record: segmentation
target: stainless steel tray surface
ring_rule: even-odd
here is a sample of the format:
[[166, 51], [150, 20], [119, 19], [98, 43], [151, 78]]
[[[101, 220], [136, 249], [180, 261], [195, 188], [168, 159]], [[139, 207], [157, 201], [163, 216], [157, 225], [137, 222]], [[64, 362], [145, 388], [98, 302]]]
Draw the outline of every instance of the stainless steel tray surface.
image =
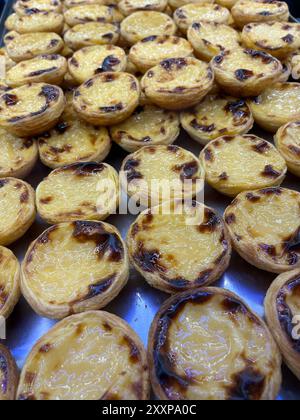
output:
[[[146, 346], [150, 324], [159, 308], [168, 295], [150, 287], [146, 282], [135, 270], [131, 269], [130, 281], [115, 300], [104, 309], [115, 314], [126, 320], [139, 335]], [[229, 269], [215, 285], [231, 290], [243, 298], [258, 315], [264, 316], [263, 300], [267, 291], [276, 274], [268, 273], [255, 268], [234, 253]], [[7, 338], [4, 342], [11, 350], [20, 369], [22, 367], [27, 356], [36, 341], [51, 328], [55, 321], [43, 318], [34, 313], [22, 297], [7, 322]], [[36, 221], [24, 237], [10, 247], [21, 262], [30, 243], [49, 226], [38, 217]], [[278, 400], [300, 400], [300, 381], [283, 365], [283, 382], [281, 391]], [[216, 209], [221, 215], [231, 200], [206, 185], [205, 190], [205, 204]], [[135, 220], [135, 216], [127, 215], [112, 215], [106, 221], [116, 226], [125, 239], [130, 224]], [[43, 178], [47, 176], [50, 170], [39, 162], [34, 170], [26, 180], [35, 188]], [[105, 161], [119, 170], [122, 160], [128, 155], [120, 148], [114, 144], [108, 157]], [[201, 150], [201, 146], [189, 138], [183, 131], [175, 144], [192, 151], [197, 157]], [[300, 191], [299, 178], [289, 174], [282, 186]], [[268, 140], [272, 140], [271, 136], [256, 127], [251, 132]], [[2, 40], [4, 15], [10, 13], [12, 1], [4, 13], [0, 22], [0, 38]]]

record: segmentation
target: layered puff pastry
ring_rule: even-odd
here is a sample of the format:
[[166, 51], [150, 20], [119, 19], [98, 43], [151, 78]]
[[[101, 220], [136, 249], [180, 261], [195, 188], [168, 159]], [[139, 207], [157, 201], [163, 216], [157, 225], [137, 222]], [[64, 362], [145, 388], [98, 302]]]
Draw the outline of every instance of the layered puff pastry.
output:
[[36, 192], [36, 200], [38, 212], [42, 218], [50, 224], [79, 220], [104, 220], [111, 214], [116, 212], [119, 202], [119, 182], [118, 175], [114, 168], [105, 163], [78, 163], [62, 167], [54, 170], [38, 186]]
[[300, 381], [300, 333], [299, 329], [300, 313], [300, 271], [298, 269], [293, 271], [281, 274], [274, 281], [269, 289], [265, 299], [265, 311], [268, 324], [273, 335], [279, 347], [285, 361], [287, 365]]
[[279, 128], [274, 138], [276, 147], [284, 158], [286, 162], [289, 171], [297, 176], [300, 176], [300, 121], [292, 121], [283, 126]]
[[15, 399], [18, 385], [19, 375], [17, 366], [15, 361], [11, 353], [7, 347], [0, 343], [0, 401], [6, 401]]
[[127, 250], [118, 230], [113, 226], [103, 222], [93, 221], [76, 221], [68, 223], [62, 223], [51, 227], [41, 234], [29, 247], [21, 266], [21, 286], [22, 294], [37, 314], [50, 318], [60, 319], [72, 314], [94, 309], [99, 309], [105, 306], [118, 295], [127, 282], [129, 274], [129, 267]]
[[162, 400], [275, 400], [278, 394], [281, 384], [281, 356], [269, 330], [263, 320], [258, 317], [238, 296], [224, 289], [210, 287], [197, 289], [178, 294], [168, 299], [162, 306], [155, 317], [150, 330], [148, 343], [148, 353], [151, 383], [156, 396]]
[[44, 83], [34, 83], [32, 84], [26, 84], [8, 91], [0, 96], [0, 127], [4, 128], [18, 136], [30, 136], [37, 135], [49, 129], [55, 125], [64, 110], [65, 104], [65, 98], [62, 89], [57, 86]]
[[91, 311], [86, 313], [72, 316], [58, 323], [37, 342], [29, 354], [21, 373], [17, 394], [17, 400], [145, 400], [149, 398], [149, 379], [146, 352], [138, 336], [125, 321], [113, 314], [101, 311]]
[[194, 201], [187, 201], [184, 206], [181, 201], [165, 202], [159, 206], [144, 211], [131, 226], [128, 233], [127, 242], [131, 261], [136, 269], [146, 280], [152, 286], [168, 293], [174, 293], [184, 290], [192, 289], [210, 284], [220, 278], [229, 265], [231, 254], [231, 242], [222, 219], [218, 216], [214, 210]]
[[287, 169], [286, 163], [277, 150], [272, 144], [256, 136], [247, 134], [249, 135], [224, 136], [211, 141], [202, 151], [200, 155], [201, 161], [205, 170], [206, 180], [213, 188], [226, 195], [231, 196], [235, 196], [243, 191], [280, 185], [283, 181], [286, 175]]
[[232, 239], [234, 248], [243, 258], [251, 264], [263, 270], [276, 273], [280, 273], [292, 270], [300, 267], [299, 233], [300, 219], [300, 193], [296, 191], [275, 187], [251, 191], [241, 193], [237, 197], [226, 210], [224, 216], [228, 228]]

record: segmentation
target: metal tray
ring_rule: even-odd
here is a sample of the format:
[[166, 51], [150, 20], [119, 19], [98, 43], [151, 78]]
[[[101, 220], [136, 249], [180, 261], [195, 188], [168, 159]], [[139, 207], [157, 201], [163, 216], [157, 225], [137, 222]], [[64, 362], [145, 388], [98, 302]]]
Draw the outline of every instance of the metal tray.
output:
[[[136, 271], [132, 269], [129, 282], [117, 298], [104, 309], [116, 314], [126, 320], [139, 335], [146, 346], [149, 327], [157, 311], [168, 295], [150, 287]], [[231, 290], [243, 298], [258, 315], [264, 316], [263, 300], [270, 284], [277, 275], [258, 270], [246, 262], [234, 252], [229, 269], [215, 285]], [[22, 297], [7, 323], [7, 338], [4, 342], [11, 350], [20, 369], [22, 367], [27, 356], [35, 342], [52, 327], [55, 321], [40, 317], [34, 313]], [[49, 226], [37, 218], [34, 224], [23, 238], [14, 244], [11, 248], [21, 262], [30, 243]], [[300, 381], [283, 365], [283, 382], [281, 391], [278, 400], [300, 400]], [[206, 185], [205, 192], [205, 203], [214, 208], [221, 214], [231, 201]], [[135, 216], [115, 215], [108, 218], [107, 222], [113, 224], [120, 230], [124, 238], [130, 225], [134, 220]], [[112, 165], [118, 170], [127, 154], [120, 148], [114, 144], [106, 162]], [[43, 178], [51, 171], [39, 162], [27, 180], [31, 185], [35, 188]], [[175, 143], [191, 151], [198, 156], [201, 150], [201, 146], [189, 138], [183, 131]], [[7, 0], [0, 21], [0, 39], [2, 40], [4, 29], [4, 20], [11, 11], [13, 1]], [[282, 186], [300, 191], [299, 178], [289, 174]], [[255, 127], [252, 132], [272, 141], [271, 136]]]

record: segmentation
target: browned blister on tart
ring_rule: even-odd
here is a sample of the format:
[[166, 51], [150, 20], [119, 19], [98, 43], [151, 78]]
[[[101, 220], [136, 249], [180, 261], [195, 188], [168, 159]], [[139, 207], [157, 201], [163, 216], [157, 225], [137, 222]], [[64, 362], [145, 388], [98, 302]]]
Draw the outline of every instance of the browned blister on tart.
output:
[[29, 60], [22, 61], [6, 72], [6, 81], [9, 86], [18, 87], [28, 83], [38, 83], [61, 84], [61, 83], [67, 70], [67, 61], [63, 56], [55, 54], [43, 54]]
[[130, 116], [138, 105], [140, 94], [140, 86], [138, 80], [131, 74], [123, 72], [105, 72], [99, 74], [93, 78], [88, 80], [84, 83], [75, 91], [73, 103], [75, 109], [84, 120], [95, 125], [110, 125], [120, 123]]
[[122, 185], [129, 196], [133, 196], [142, 203], [146, 207], [154, 206], [164, 201], [184, 198], [190, 198], [196, 196], [204, 188], [204, 170], [199, 160], [190, 152], [180, 147], [173, 145], [154, 145], [141, 148], [134, 153], [130, 155], [124, 160], [121, 168], [120, 177]]
[[227, 230], [222, 219], [211, 209], [197, 202], [187, 200], [183, 206], [181, 201], [165, 202], [158, 207], [154, 207], [143, 212], [132, 225], [128, 233], [127, 242], [131, 260], [135, 268], [146, 280], [152, 286], [169, 293], [173, 293], [184, 290], [192, 289], [209, 284], [220, 278], [229, 265], [231, 254], [231, 245]]
[[266, 89], [257, 97], [249, 99], [248, 103], [253, 114], [255, 122], [264, 129], [273, 133], [274, 133], [282, 126], [289, 122], [300, 118], [300, 83], [291, 83], [287, 82], [285, 83], [278, 83]]
[[125, 150], [129, 152], [133, 152], [145, 146], [160, 145], [167, 145], [171, 144], [176, 140], [180, 133], [180, 128], [179, 115], [175, 112], [165, 110], [152, 105], [146, 105], [144, 106], [138, 106], [132, 116], [127, 119], [122, 123], [115, 125], [110, 128], [110, 132], [112, 139]]
[[9, 36], [10, 39], [5, 38], [6, 49], [8, 54], [10, 58], [16, 62], [18, 62], [31, 59], [42, 54], [54, 54], [58, 53], [62, 50], [64, 45], [63, 41], [61, 37], [55, 33], [49, 33], [32, 33], [28, 34], [16, 35], [15, 33]]
[[193, 49], [190, 43], [186, 39], [175, 36], [160, 35], [162, 36], [152, 35], [142, 40], [131, 47], [129, 54], [129, 59], [137, 68], [140, 72], [144, 73], [151, 68], [157, 65], [162, 61], [166, 59], [171, 59], [175, 57], [188, 57], [193, 55]]
[[114, 23], [100, 22], [88, 22], [90, 23], [78, 24], [67, 30], [64, 35], [64, 40], [67, 46], [75, 51], [84, 47], [88, 46], [97, 45], [116, 44], [119, 38], [119, 29], [118, 25]]
[[[0, 267], [1, 271], [0, 286], [0, 316], [6, 318], [11, 314], [20, 297], [20, 268], [19, 263], [17, 259], [13, 253], [8, 249], [4, 247], [0, 246]], [[1, 380], [0, 382], [0, 392], [1, 390]], [[1, 401], [1, 395], [0, 398]]]
[[300, 176], [300, 121], [292, 121], [279, 128], [274, 138], [276, 147], [279, 151], [285, 160], [288, 166], [288, 170], [297, 176]]
[[37, 143], [34, 139], [28, 138], [23, 138], [16, 136], [3, 129], [0, 129], [0, 146], [1, 150], [0, 159], [0, 178], [13, 177], [22, 179], [27, 177], [36, 164], [38, 157], [38, 150]]
[[241, 28], [249, 23], [258, 22], [288, 21], [289, 17], [289, 7], [285, 1], [265, 0], [240, 0], [232, 7], [231, 11], [234, 21], [237, 26]]
[[150, 101], [163, 108], [174, 110], [190, 107], [199, 102], [212, 88], [214, 79], [214, 74], [211, 65], [203, 62], [192, 57], [174, 58], [164, 60], [158, 65], [148, 70], [142, 79], [141, 84], [142, 91]]
[[7, 347], [0, 343], [0, 401], [6, 401], [15, 399], [18, 385], [19, 375], [17, 366], [15, 361], [12, 355]]
[[78, 84], [81, 84], [88, 80], [99, 73], [117, 71], [125, 71], [127, 64], [127, 60], [125, 52], [122, 48], [112, 45], [98, 45], [94, 46], [86, 47], [76, 51], [68, 61], [68, 65], [70, 73], [74, 78]]
[[224, 91], [231, 95], [235, 95], [238, 97], [245, 97], [258, 95], [267, 88], [275, 83], [281, 75], [282, 71], [282, 65], [278, 59], [264, 52], [250, 49], [235, 48], [235, 49], [226, 51], [217, 56], [212, 60], [212, 64], [215, 74], [216, 81]]
[[79, 220], [104, 220], [111, 214], [115, 214], [119, 203], [119, 183], [118, 174], [113, 167], [105, 163], [88, 162], [86, 163], [78, 163], [62, 167], [54, 170], [38, 186], [36, 192], [36, 200], [38, 212], [42, 218], [50, 224]]
[[0, 181], [0, 245], [9, 245], [22, 237], [34, 222], [36, 213], [35, 206], [35, 193], [32, 187], [24, 181], [14, 178], [2, 178]]
[[300, 381], [300, 329], [299, 325], [300, 319], [300, 270], [296, 270], [279, 275], [272, 284], [268, 291], [265, 301], [265, 311], [268, 325], [279, 347], [285, 362], [290, 369]]
[[10, 31], [15, 31], [21, 34], [29, 33], [44, 32], [54, 32], [60, 34], [63, 28], [64, 19], [62, 14], [57, 13], [49, 11], [40, 11], [36, 10], [36, 12], [20, 16], [14, 13], [9, 16], [6, 21], [5, 24], [6, 29]]
[[20, 86], [5, 93], [0, 96], [0, 126], [5, 129], [18, 136], [27, 136], [40, 134], [44, 131], [49, 129], [55, 125], [63, 111], [65, 106], [65, 100], [63, 92], [58, 86], [42, 83], [34, 83]]
[[277, 187], [261, 189], [241, 193], [237, 197], [225, 211], [225, 220], [229, 230], [233, 243], [235, 249], [243, 258], [251, 264], [261, 269], [276, 273], [280, 273], [292, 270], [300, 267], [300, 253], [299, 242], [300, 220], [300, 193], [295, 191]]
[[91, 311], [84, 314], [74, 315], [58, 323], [35, 344], [28, 357], [22, 370], [17, 395], [18, 400], [145, 400], [149, 398], [150, 387], [146, 352], [140, 339], [127, 323], [115, 315], [101, 311]]
[[187, 33], [188, 40], [192, 45], [195, 51], [195, 54], [198, 58], [209, 62], [217, 55], [226, 50], [231, 50], [239, 47], [240, 35], [236, 30], [229, 26], [221, 23], [200, 21], [202, 22], [195, 22], [189, 26]]
[[280, 185], [283, 181], [286, 175], [287, 170], [286, 163], [274, 146], [270, 143], [261, 138], [249, 134], [247, 135], [224, 136], [211, 141], [201, 152], [200, 157], [205, 170], [206, 180], [213, 188], [226, 195], [230, 196], [234, 196], [243, 191], [254, 189]]
[[229, 11], [225, 8], [215, 4], [190, 3], [179, 8], [174, 12], [174, 20], [176, 24], [182, 33], [186, 34], [189, 26], [196, 22], [209, 22], [216, 23], [229, 24], [231, 15]]
[[168, 35], [174, 35], [176, 32], [176, 26], [172, 18], [165, 14], [160, 12], [152, 11], [139, 11], [134, 13], [133, 13], [124, 19], [121, 23], [121, 36], [129, 45], [133, 45], [138, 42], [147, 37], [155, 35], [159, 36]]
[[13, 7], [16, 12], [19, 16], [26, 15], [34, 14], [38, 11], [49, 11], [58, 13], [62, 12], [62, 2], [59, 0], [17, 0], [14, 5]]
[[36, 313], [49, 318], [61, 319], [71, 314], [104, 307], [117, 296], [127, 282], [129, 273], [129, 267], [126, 247], [118, 231], [114, 226], [99, 221], [75, 221], [71, 223], [62, 223], [51, 227], [41, 234], [30, 246], [23, 261], [21, 271], [21, 289], [24, 296]]
[[264, 51], [280, 59], [286, 58], [291, 53], [300, 48], [300, 24], [296, 23], [274, 22], [268, 22], [266, 23], [250, 23], [244, 27], [241, 37], [243, 44], [248, 48], [250, 48]]
[[112, 6], [92, 4], [93, 5], [87, 5], [77, 6], [72, 8], [65, 11], [64, 16], [66, 24], [72, 27], [78, 24], [82, 24], [92, 22], [100, 22], [107, 23], [118, 22], [122, 19], [117, 10]]
[[225, 289], [211, 287], [198, 289], [178, 294], [170, 298], [164, 303], [155, 317], [150, 330], [148, 350], [151, 383], [157, 397], [162, 400], [275, 400], [279, 392], [282, 378], [281, 373], [281, 357], [277, 347], [264, 321], [260, 318], [236, 295]]
[[181, 124], [185, 131], [195, 140], [201, 144], [205, 145], [210, 141], [224, 135], [231, 135], [244, 134], [250, 131], [254, 122], [250, 109], [244, 100], [239, 99], [219, 94], [220, 95], [208, 95], [198, 104], [193, 108], [187, 110], [181, 113]]

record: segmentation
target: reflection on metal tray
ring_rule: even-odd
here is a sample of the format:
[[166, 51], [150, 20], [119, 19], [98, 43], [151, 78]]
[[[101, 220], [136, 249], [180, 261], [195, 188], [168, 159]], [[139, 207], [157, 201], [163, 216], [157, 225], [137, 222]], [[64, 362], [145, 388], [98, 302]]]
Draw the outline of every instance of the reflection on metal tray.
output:
[[[126, 320], [139, 335], [143, 341], [147, 345], [148, 332], [152, 319], [167, 295], [149, 286], [138, 273], [132, 270], [129, 282], [117, 298], [104, 309], [116, 314]], [[264, 315], [263, 303], [266, 292], [276, 275], [259, 270], [250, 265], [234, 253], [229, 269], [216, 284], [235, 292], [245, 300], [255, 312], [262, 316]], [[7, 324], [7, 339], [5, 343], [12, 351], [21, 369], [29, 352], [36, 341], [54, 325], [55, 321], [39, 317], [32, 310], [22, 298], [16, 307]], [[300, 400], [300, 383], [287, 368], [283, 366], [283, 383], [279, 398], [285, 400]], [[21, 261], [30, 243], [48, 226], [38, 218], [25, 236], [11, 247]], [[214, 208], [221, 214], [231, 200], [206, 186], [205, 197], [206, 204]], [[110, 217], [107, 222], [113, 224], [120, 230], [124, 238], [130, 225], [135, 220], [134, 216], [115, 215]], [[27, 180], [34, 188], [49, 173], [49, 169], [39, 163]], [[118, 170], [126, 153], [114, 144], [106, 161]], [[198, 155], [201, 149], [200, 145], [190, 139], [186, 134], [182, 133], [176, 143]], [[299, 179], [289, 174], [282, 186], [300, 191]], [[4, 20], [11, 10], [11, 1], [10, 5], [6, 5], [0, 26], [0, 34], [2, 38]], [[267, 139], [272, 140], [270, 135], [263, 132], [256, 127], [252, 132]]]

